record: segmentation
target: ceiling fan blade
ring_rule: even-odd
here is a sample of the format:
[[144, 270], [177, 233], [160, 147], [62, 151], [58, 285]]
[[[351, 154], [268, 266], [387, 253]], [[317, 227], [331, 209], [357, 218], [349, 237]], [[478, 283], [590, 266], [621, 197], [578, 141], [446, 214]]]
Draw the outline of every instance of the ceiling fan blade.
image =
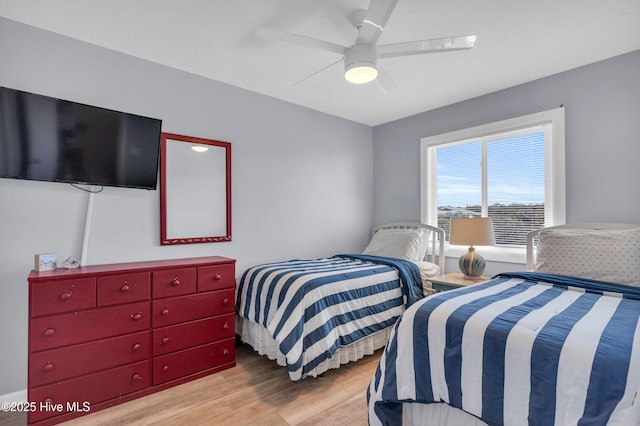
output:
[[378, 75], [376, 79], [376, 84], [383, 94], [387, 94], [390, 92], [398, 90], [398, 86], [397, 85], [383, 67], [378, 63], [377, 65]]
[[358, 38], [357, 36], [356, 44], [362, 44], [375, 45], [377, 42], [393, 11], [396, 6], [398, 0], [371, 0], [363, 21], [359, 29]]
[[256, 30], [255, 35], [262, 38], [284, 42], [317, 49], [323, 50], [340, 54], [344, 54], [345, 47], [337, 44], [309, 37], [287, 32], [272, 29], [264, 27], [260, 27]]
[[323, 68], [300, 80], [293, 84], [292, 86], [294, 87], [306, 81], [320, 73], [327, 70], [337, 64], [343, 61], [343, 58], [340, 58], [338, 61], [334, 62]]
[[469, 49], [473, 47], [477, 38], [475, 35], [463, 36], [405, 42], [377, 46], [378, 58], [385, 58], [414, 55], [419, 54], [431, 53]]

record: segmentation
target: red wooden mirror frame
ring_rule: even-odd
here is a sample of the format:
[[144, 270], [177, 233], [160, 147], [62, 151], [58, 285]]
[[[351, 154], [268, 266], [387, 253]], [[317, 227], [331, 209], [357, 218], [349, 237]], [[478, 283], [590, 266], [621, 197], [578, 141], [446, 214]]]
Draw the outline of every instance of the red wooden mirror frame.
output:
[[[161, 245], [170, 245], [220, 242], [231, 241], [231, 144], [227, 142], [206, 139], [163, 132], [161, 135], [160, 148], [160, 223], [161, 227], [160, 238]], [[167, 162], [167, 143], [169, 140], [195, 144], [207, 145], [224, 148], [226, 169], [226, 180], [225, 184], [226, 188], [226, 218], [225, 222], [226, 231], [224, 235], [188, 235], [182, 236], [168, 235], [168, 223], [172, 218], [168, 217], [167, 210], [167, 203], [170, 202], [167, 192], [167, 181], [168, 177]], [[204, 220], [206, 217], [199, 216]], [[191, 206], [195, 209], [198, 206]]]

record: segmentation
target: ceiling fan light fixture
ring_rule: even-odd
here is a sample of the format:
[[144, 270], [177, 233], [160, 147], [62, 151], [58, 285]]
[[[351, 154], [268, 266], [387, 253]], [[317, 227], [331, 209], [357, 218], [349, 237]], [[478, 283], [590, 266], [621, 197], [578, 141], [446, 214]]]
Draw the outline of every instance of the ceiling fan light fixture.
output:
[[[348, 46], [289, 32], [261, 27], [255, 32], [257, 36], [264, 38], [312, 48], [343, 55], [342, 60], [344, 64], [344, 77], [350, 83], [362, 85], [378, 79], [377, 60], [382, 59], [440, 52], [447, 52], [472, 49], [478, 37], [474, 35], [447, 37], [434, 39], [417, 40], [378, 45], [378, 41], [385, 28], [387, 23], [399, 0], [370, 0], [368, 9], [356, 12], [350, 21], [354, 24], [358, 32], [354, 45]], [[332, 67], [340, 62], [339, 58], [337, 61], [298, 81], [296, 85]], [[382, 73], [387, 85], [390, 81], [389, 77]], [[379, 87], [385, 93], [382, 82]]]
[[359, 64], [353, 64], [351, 68], [350, 68], [345, 71], [345, 79], [349, 82], [355, 84], [365, 84], [370, 82], [376, 79], [378, 72], [376, 68], [372, 64], [363, 63]]
[[347, 49], [346, 48], [344, 57], [345, 69], [345, 79], [349, 82], [355, 84], [363, 84], [371, 82], [377, 78], [378, 72], [376, 67], [377, 59], [377, 52], [375, 46], [357, 44]]

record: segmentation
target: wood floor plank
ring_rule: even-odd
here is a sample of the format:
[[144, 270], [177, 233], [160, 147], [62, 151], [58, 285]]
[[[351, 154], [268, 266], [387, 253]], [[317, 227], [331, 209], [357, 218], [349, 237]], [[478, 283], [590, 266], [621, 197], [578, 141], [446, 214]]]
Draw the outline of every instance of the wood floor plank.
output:
[[368, 418], [368, 414], [363, 414], [355, 420], [343, 426], [369, 426]]
[[[291, 403], [278, 409], [278, 413], [291, 425], [296, 425], [302, 423], [307, 419], [323, 415], [336, 406], [356, 395], [360, 395], [363, 405], [366, 410], [366, 396], [365, 392], [369, 382], [369, 378], [358, 374], [354, 374], [356, 370], [352, 370], [345, 372], [339, 369], [325, 373], [325, 376], [308, 382], [316, 388], [313, 392], [306, 390], [301, 390], [299, 398]], [[301, 405], [305, 407], [304, 411], [300, 409]]]
[[300, 423], [297, 423], [298, 426], [330, 426], [338, 424], [349, 424], [358, 420], [366, 410], [366, 392], [363, 391], [326, 409]]
[[[285, 367], [277, 366], [276, 362], [257, 354], [247, 345], [242, 345], [236, 349], [236, 367], [144, 397], [66, 422], [64, 426], [111, 426], [115, 425], [154, 426], [206, 426], [210, 425], [251, 426], [309, 426], [313, 425], [358, 426], [367, 425], [366, 390], [374, 373], [382, 350], [355, 363], [347, 364], [336, 370], [329, 370], [320, 377], [314, 378], [309, 377], [297, 384], [291, 383]], [[26, 416], [0, 416], [0, 426], [25, 426]]]
[[26, 424], [27, 420], [27, 414], [20, 412], [0, 412], [0, 426], [22, 426]]

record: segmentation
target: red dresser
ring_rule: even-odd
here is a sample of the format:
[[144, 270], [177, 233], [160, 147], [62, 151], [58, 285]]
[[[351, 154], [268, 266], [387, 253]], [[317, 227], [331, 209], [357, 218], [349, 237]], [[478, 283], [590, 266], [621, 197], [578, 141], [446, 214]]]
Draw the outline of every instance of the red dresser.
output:
[[235, 283], [235, 260], [221, 257], [203, 257], [186, 259], [89, 266], [70, 270], [32, 272], [29, 276], [29, 343], [28, 400], [33, 411], [29, 412], [28, 423], [53, 424], [142, 396], [235, 366], [234, 311]]

